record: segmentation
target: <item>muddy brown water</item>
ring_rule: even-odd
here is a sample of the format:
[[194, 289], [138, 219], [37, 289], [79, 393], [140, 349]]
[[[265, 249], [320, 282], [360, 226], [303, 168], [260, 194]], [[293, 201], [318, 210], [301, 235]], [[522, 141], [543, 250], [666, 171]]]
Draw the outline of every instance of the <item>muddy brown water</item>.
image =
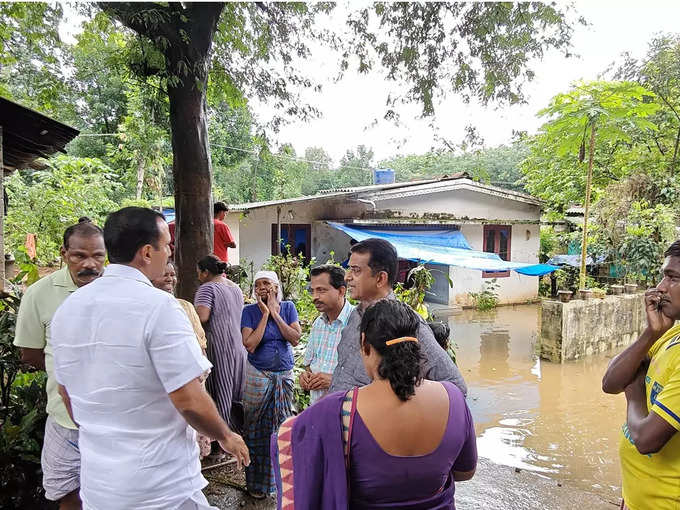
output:
[[620, 471], [618, 461], [618, 432], [625, 419], [625, 398], [621, 395], [616, 396], [606, 395], [601, 391], [601, 378], [613, 353], [589, 357], [583, 360], [559, 365], [539, 359], [535, 353], [540, 311], [536, 304], [501, 308], [488, 312], [469, 310], [448, 317], [453, 339], [457, 345], [457, 361], [469, 387], [468, 402], [475, 421], [479, 455], [497, 464], [510, 466], [560, 481], [610, 501], [620, 497]]

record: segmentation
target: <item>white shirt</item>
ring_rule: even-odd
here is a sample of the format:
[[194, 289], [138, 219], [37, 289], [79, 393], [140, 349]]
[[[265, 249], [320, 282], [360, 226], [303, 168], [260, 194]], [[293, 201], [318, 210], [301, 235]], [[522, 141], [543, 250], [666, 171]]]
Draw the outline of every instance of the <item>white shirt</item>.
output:
[[194, 432], [173, 405], [168, 395], [212, 367], [200, 350], [189, 320], [173, 296], [153, 287], [147, 277], [135, 268], [114, 264], [107, 267], [103, 276], [73, 293], [57, 310], [52, 321], [52, 339], [56, 380], [66, 388], [71, 400], [73, 415], [80, 427], [79, 444], [81, 455], [81, 496], [85, 509], [110, 510], [175, 509], [207, 484], [200, 471], [199, 452]]

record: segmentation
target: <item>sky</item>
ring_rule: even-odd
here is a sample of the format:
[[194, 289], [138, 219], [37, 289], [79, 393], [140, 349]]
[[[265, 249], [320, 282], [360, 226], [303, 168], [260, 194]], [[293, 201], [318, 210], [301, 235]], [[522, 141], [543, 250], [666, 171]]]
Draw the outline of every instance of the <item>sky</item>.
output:
[[[455, 143], [463, 142], [465, 125], [474, 125], [488, 147], [510, 143], [513, 130], [535, 133], [543, 122], [535, 114], [547, 105], [554, 95], [568, 90], [571, 83], [580, 80], [594, 80], [626, 51], [637, 57], [643, 57], [654, 34], [680, 31], [680, 1], [645, 0], [629, 1], [590, 0], [575, 2], [576, 11], [586, 19], [591, 26], [576, 26], [573, 38], [573, 52], [580, 57], [565, 58], [558, 52], [547, 53], [544, 59], [533, 65], [537, 77], [525, 87], [526, 104], [500, 108], [493, 105], [464, 104], [461, 99], [452, 95], [437, 105], [436, 128], [441, 136]], [[347, 149], [362, 144], [374, 149], [376, 162], [396, 155], [421, 154], [440, 146], [429, 120], [418, 119], [420, 111], [418, 105], [400, 108], [401, 126], [382, 120], [373, 126], [373, 119], [382, 119], [387, 89], [391, 86], [377, 72], [369, 75], [348, 75], [338, 83], [326, 82], [322, 94], [309, 97], [320, 110], [323, 117], [309, 122], [295, 122], [282, 127], [277, 138], [280, 143], [291, 142], [300, 156], [308, 146], [322, 146], [337, 163]], [[322, 60], [312, 58], [309, 67], [321, 73], [335, 70]], [[266, 106], [252, 103], [256, 113], [265, 117], [268, 112]]]
[[[308, 146], [323, 147], [337, 163], [347, 150], [362, 144], [375, 150], [375, 163], [397, 155], [420, 154], [441, 146], [438, 135], [456, 144], [463, 141], [465, 126], [474, 125], [488, 147], [510, 143], [513, 130], [534, 133], [543, 122], [535, 114], [547, 105], [554, 95], [568, 90], [571, 83], [580, 80], [594, 80], [614, 62], [621, 61], [621, 53], [628, 52], [635, 57], [643, 57], [650, 41], [656, 34], [680, 31], [680, 0], [576, 0], [576, 12], [587, 20], [589, 26], [576, 25], [572, 41], [575, 57], [566, 58], [558, 52], [548, 52], [543, 59], [532, 64], [537, 77], [525, 87], [526, 104], [510, 106], [467, 104], [453, 94], [436, 104], [436, 116], [432, 127], [432, 119], [420, 119], [419, 104], [406, 105], [399, 108], [400, 125], [383, 120], [387, 91], [395, 87], [378, 72], [362, 75], [349, 72], [339, 83], [331, 80], [337, 71], [337, 63], [324, 48], [312, 48], [312, 58], [305, 63], [306, 71], [314, 74], [323, 84], [323, 93], [304, 96], [321, 111], [321, 117], [308, 122], [296, 121], [283, 126], [273, 138], [274, 144], [291, 143], [300, 157]], [[81, 20], [66, 6], [68, 22], [62, 27], [62, 37], [71, 41]], [[267, 105], [252, 101], [251, 106], [259, 120], [265, 120], [273, 113]], [[336, 17], [329, 22], [344, 23], [343, 9], [336, 9]]]

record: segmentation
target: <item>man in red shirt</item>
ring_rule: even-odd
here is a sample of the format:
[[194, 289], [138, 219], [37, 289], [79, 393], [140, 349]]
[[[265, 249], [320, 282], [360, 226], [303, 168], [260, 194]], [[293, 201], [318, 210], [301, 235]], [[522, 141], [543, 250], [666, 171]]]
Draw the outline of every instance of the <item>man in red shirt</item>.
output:
[[[227, 248], [235, 248], [236, 244], [228, 226], [223, 221], [228, 211], [228, 206], [223, 202], [214, 202], [214, 245], [213, 252], [221, 261], [228, 262]], [[171, 242], [170, 246], [174, 257], [175, 239], [175, 222], [173, 221], [168, 224], [171, 237]]]
[[214, 202], [214, 254], [224, 262], [228, 262], [227, 248], [235, 248], [236, 244], [228, 226], [223, 222], [229, 207], [223, 202]]

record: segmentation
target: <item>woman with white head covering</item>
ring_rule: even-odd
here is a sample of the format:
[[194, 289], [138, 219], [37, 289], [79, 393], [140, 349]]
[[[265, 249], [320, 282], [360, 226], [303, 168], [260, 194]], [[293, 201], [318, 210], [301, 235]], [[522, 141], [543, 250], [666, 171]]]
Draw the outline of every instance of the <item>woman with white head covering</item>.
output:
[[257, 302], [244, 307], [241, 322], [243, 343], [248, 353], [248, 362], [246, 368], [246, 381], [243, 401], [245, 416], [244, 439], [250, 450], [251, 463], [246, 470], [246, 485], [251, 496], [260, 499], [275, 491], [275, 484], [270, 458], [270, 436], [293, 411], [294, 386], [293, 369], [294, 361], [292, 347], [298, 344], [301, 334], [297, 311], [292, 301], [282, 301], [282, 291], [277, 274], [272, 271], [259, 271], [254, 277], [254, 297]]

